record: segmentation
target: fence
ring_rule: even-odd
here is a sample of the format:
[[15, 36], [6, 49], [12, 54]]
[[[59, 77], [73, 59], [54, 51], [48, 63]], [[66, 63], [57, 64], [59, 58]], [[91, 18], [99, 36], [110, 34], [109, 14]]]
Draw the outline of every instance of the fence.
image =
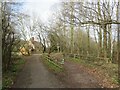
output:
[[61, 69], [62, 69], [62, 63], [60, 62], [58, 62], [54, 59], [46, 55], [45, 57], [45, 61], [46, 60], [50, 63]]

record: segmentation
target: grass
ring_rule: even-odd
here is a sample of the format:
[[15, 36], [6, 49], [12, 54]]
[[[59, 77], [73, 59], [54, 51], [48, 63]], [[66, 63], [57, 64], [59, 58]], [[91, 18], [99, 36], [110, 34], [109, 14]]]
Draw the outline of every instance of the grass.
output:
[[58, 73], [63, 71], [64, 70], [62, 66], [61, 68], [61, 66], [57, 64], [52, 61], [51, 61], [46, 58], [47, 56], [45, 53], [42, 57], [42, 59], [44, 63], [48, 68], [49, 69], [53, 71], [54, 73]]
[[109, 77], [114, 84], [119, 84], [118, 77], [118, 65], [116, 64], [110, 63], [106, 63], [102, 61], [95, 61], [97, 62], [92, 61], [84, 60], [77, 58], [68, 58], [65, 60], [70, 60], [72, 62], [78, 63], [83, 65], [87, 67], [96, 68], [104, 73], [109, 76]]
[[18, 59], [15, 59], [14, 63], [10, 68], [10, 69], [5, 72], [3, 72], [2, 82], [3, 80], [2, 85], [2, 89], [5, 90], [5, 88], [10, 88], [13, 84], [17, 74], [18, 74], [18, 72], [22, 69], [22, 65], [26, 62], [21, 58], [16, 58]]
[[58, 67], [52, 63], [47, 60], [44, 61], [46, 65], [47, 65], [49, 69], [55, 71], [53, 72], [58, 73], [62, 71], [63, 71], [63, 69]]

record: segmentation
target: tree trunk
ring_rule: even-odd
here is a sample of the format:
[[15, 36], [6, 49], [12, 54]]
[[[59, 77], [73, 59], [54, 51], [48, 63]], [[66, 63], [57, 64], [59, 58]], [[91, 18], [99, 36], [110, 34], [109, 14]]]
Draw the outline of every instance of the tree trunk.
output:
[[111, 55], [111, 25], [108, 25], [108, 33], [109, 31], [108, 36], [108, 52], [107, 53], [109, 54], [107, 55], [111, 63], [112, 60]]
[[[99, 55], [101, 58], [102, 50], [102, 29], [103, 28], [99, 27], [99, 32], [98, 30], [99, 38]], [[102, 20], [101, 10], [100, 5], [100, 0], [98, 0], [98, 18], [99, 16]]]
[[74, 21], [73, 18], [74, 20], [73, 15], [73, 11], [74, 3], [72, 2], [70, 2], [71, 10], [71, 19], [70, 17], [71, 21], [71, 54], [73, 54], [74, 44], [74, 40], [73, 42], [74, 38], [73, 40], [74, 36], [73, 38], [74, 32], [74, 26], [73, 25]]
[[105, 60], [107, 57], [107, 25], [103, 25], [103, 36], [104, 40], [103, 38], [103, 43], [104, 55]]
[[102, 50], [102, 30], [99, 26], [99, 55], [101, 58]]
[[87, 26], [87, 30], [88, 40], [88, 44], [87, 42], [88, 46], [87, 55], [89, 55], [90, 51], [90, 35], [89, 30], [89, 26]]
[[[66, 23], [65, 21], [63, 24], [64, 26], [63, 28], [64, 32], [63, 30], [64, 34], [64, 41], [63, 52], [65, 53], [67, 48], [66, 47], [66, 24], [65, 26]], [[66, 8], [66, 3], [64, 3], [64, 12], [63, 10], [64, 16], [63, 14], [64, 20], [66, 20], [65, 16], [66, 18], [65, 14], [66, 16], [66, 10], [65, 12]]]
[[[118, 32], [117, 37], [117, 51], [118, 49], [117, 54], [118, 66], [118, 78], [120, 83], [120, 24], [118, 24], [118, 29], [117, 34]], [[118, 2], [117, 11], [117, 21], [120, 21], [120, 2]]]

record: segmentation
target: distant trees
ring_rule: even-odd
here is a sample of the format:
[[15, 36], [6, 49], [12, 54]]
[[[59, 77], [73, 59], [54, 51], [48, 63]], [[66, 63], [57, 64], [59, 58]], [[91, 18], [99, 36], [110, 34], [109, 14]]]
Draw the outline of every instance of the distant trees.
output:
[[[61, 5], [62, 5], [62, 9], [56, 17], [56, 20], [52, 19], [54, 20], [54, 24], [52, 24], [50, 31], [49, 29], [48, 37], [51, 48], [52, 46], [57, 52], [57, 47], [59, 44], [60, 50], [61, 52], [63, 47], [66, 54], [67, 53], [77, 53], [82, 54], [87, 56], [91, 56], [90, 55], [100, 59], [104, 59], [106, 63], [107, 62], [116, 62], [115, 56], [117, 58], [119, 55], [116, 56], [116, 54], [114, 53], [118, 52], [115, 48], [117, 47], [116, 44], [118, 41], [115, 35], [116, 35], [117, 27], [118, 23], [119, 25], [120, 23], [117, 19], [117, 15], [116, 17], [117, 11], [117, 6], [118, 2], [112, 1], [114, 2], [109, 2], [98, 0], [98, 2], [62, 2]], [[62, 43], [63, 45], [63, 46], [61, 45]]]
[[[20, 38], [25, 38], [23, 39], [27, 41], [26, 31], [27, 32], [29, 32], [29, 37], [34, 36], [38, 39], [42, 47], [42, 52], [61, 52], [66, 53], [77, 54], [82, 55], [87, 57], [92, 56], [99, 60], [102, 59], [106, 62], [115, 62], [119, 61], [119, 32], [119, 23], [120, 25], [119, 16], [119, 3], [114, 1], [110, 2], [102, 1], [103, 0], [98, 0], [98, 2], [62, 2], [61, 5], [62, 9], [54, 14], [53, 19], [47, 25], [43, 23], [40, 19], [36, 18], [32, 20], [31, 19], [29, 23], [27, 20], [29, 19], [26, 16], [22, 15], [16, 15], [14, 13], [12, 10], [11, 4], [3, 3], [2, 4], [2, 34], [2, 50], [3, 48], [2, 56], [4, 61], [3, 62], [6, 69], [11, 61], [11, 53], [13, 50], [14, 46], [18, 43]], [[19, 29], [20, 26], [20, 32], [21, 36], [22, 37], [16, 38], [17, 34], [16, 35], [15, 29]], [[17, 26], [19, 27], [15, 28], [15, 23], [19, 24]], [[15, 18], [13, 19], [14, 16], [17, 16], [18, 21]], [[16, 20], [15, 22], [13, 21]]]
[[47, 42], [46, 38], [47, 34], [46, 31], [48, 27], [45, 26], [40, 19], [36, 19], [35, 21], [34, 19], [32, 25], [30, 25], [32, 29], [30, 30], [32, 35], [37, 38], [38, 41], [42, 48], [41, 49], [41, 50], [43, 53], [46, 52], [47, 47], [46, 49], [47, 46]]
[[46, 52], [46, 44], [47, 46], [46, 42], [47, 44], [46, 40], [46, 36], [44, 30], [47, 29], [43, 26], [45, 25], [40, 25], [40, 22], [38, 26], [39, 26], [39, 30], [38, 28], [37, 33], [39, 40], [40, 44], [41, 44], [43, 49], [42, 50], [43, 53]]

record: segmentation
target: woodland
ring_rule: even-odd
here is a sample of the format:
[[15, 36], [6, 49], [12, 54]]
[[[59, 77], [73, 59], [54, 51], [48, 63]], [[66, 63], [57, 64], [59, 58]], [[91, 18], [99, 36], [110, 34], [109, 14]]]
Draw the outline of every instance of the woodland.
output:
[[[79, 60], [85, 61], [84, 64], [89, 63], [89, 64], [98, 66], [102, 67], [102, 66], [106, 67], [106, 70], [111, 72], [109, 74], [111, 77], [114, 76], [117, 83], [120, 83], [120, 49], [120, 4], [117, 0], [113, 0], [108, 2], [105, 0], [97, 0], [94, 2], [85, 2], [87, 1], [79, 2], [74, 2], [70, 1], [60, 2], [60, 9], [53, 13], [51, 17], [52, 19], [48, 20], [47, 24], [42, 22], [42, 20], [41, 20], [34, 15], [34, 18], [30, 19], [30, 16], [21, 12], [20, 11], [21, 8], [24, 3], [25, 2], [1, 2], [1, 19], [2, 23], [0, 24], [1, 28], [0, 34], [1, 36], [2, 42], [1, 40], [2, 46], [2, 67], [3, 77], [10, 74], [10, 71], [15, 72], [16, 72], [16, 65], [19, 60], [19, 63], [24, 63], [20, 57], [22, 57], [18, 54], [20, 53], [20, 47], [25, 47], [26, 49], [29, 47], [24, 45], [28, 44], [28, 38], [34, 37], [40, 46], [39, 50], [39, 54], [49, 54], [47, 55], [53, 54], [62, 53], [63, 57], [67, 57], [72, 58]], [[7, 81], [9, 83], [13, 82], [9, 79], [5, 77], [5, 80], [3, 78], [3, 82], [5, 81], [5, 86]], [[115, 73], [113, 69], [115, 66]], [[60, 56], [56, 56], [57, 59]]]

